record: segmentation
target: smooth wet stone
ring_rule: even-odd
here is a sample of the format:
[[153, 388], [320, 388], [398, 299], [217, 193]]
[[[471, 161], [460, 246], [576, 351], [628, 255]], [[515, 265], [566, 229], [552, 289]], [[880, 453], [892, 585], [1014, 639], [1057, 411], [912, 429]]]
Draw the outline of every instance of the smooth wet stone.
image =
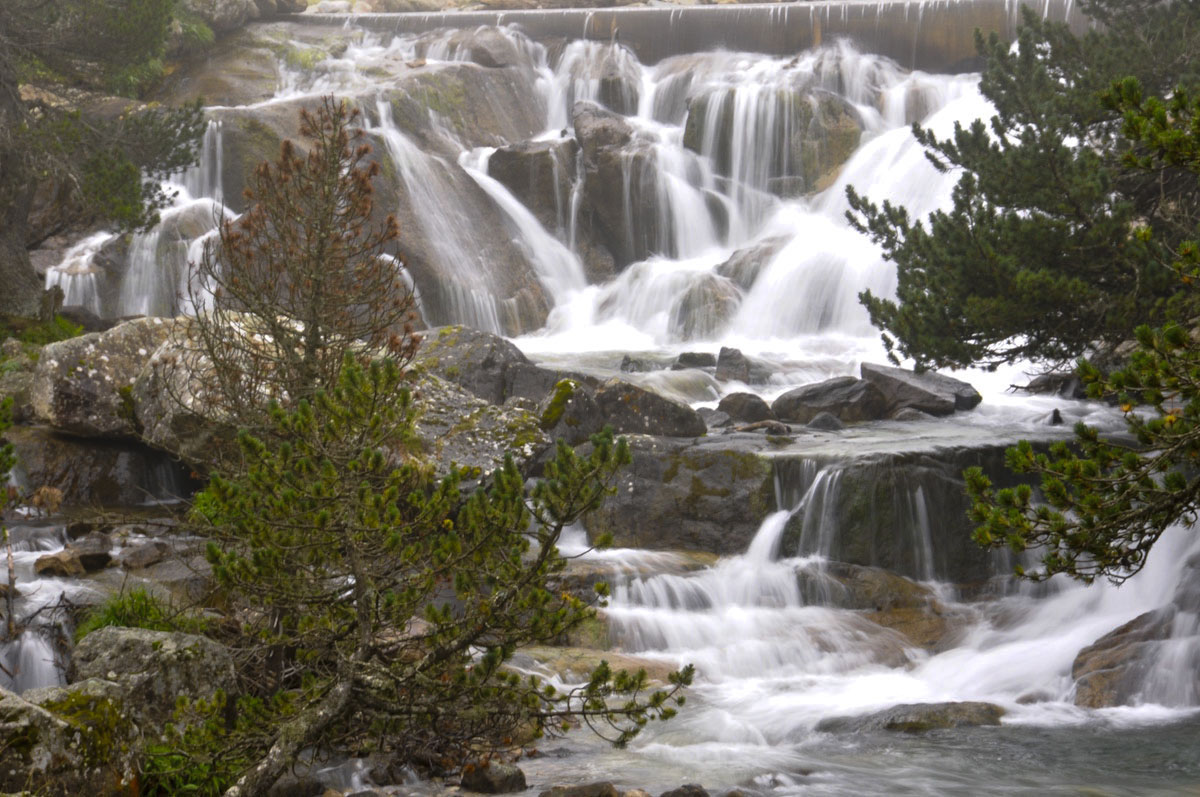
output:
[[467, 791], [488, 794], [500, 794], [524, 791], [527, 787], [526, 775], [518, 766], [497, 762], [493, 762], [475, 766], [463, 773], [461, 780], [462, 788]]
[[718, 404], [717, 410], [726, 413], [733, 421], [741, 423], [749, 423], [766, 420], [774, 420], [775, 417], [766, 401], [757, 395], [750, 393], [733, 393], [723, 397]]
[[821, 732], [895, 731], [909, 733], [919, 733], [928, 731], [963, 727], [998, 726], [1005, 711], [1002, 707], [984, 702], [969, 701], [897, 705], [872, 714], [856, 717], [829, 718], [818, 723], [815, 729]]
[[899, 368], [863, 362], [860, 369], [863, 379], [875, 384], [887, 398], [890, 411], [910, 407], [935, 416], [945, 416], [954, 412], [972, 409], [982, 401], [982, 397], [974, 387], [967, 383], [935, 372], [917, 373]]
[[852, 423], [883, 419], [886, 415], [889, 407], [887, 397], [872, 383], [852, 377], [836, 377], [822, 382], [793, 389], [778, 397], [771, 406], [776, 417], [785, 421], [807, 423], [823, 412], [828, 412], [844, 422]]

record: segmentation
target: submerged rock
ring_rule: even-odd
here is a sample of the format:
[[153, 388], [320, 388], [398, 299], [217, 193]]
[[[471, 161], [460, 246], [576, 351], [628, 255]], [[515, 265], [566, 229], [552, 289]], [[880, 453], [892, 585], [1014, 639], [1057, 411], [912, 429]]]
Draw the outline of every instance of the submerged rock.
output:
[[918, 733], [934, 730], [964, 727], [989, 726], [998, 726], [1005, 711], [1002, 707], [989, 703], [972, 701], [898, 705], [878, 712], [858, 717], [829, 718], [818, 723], [815, 730], [827, 732], [899, 731], [909, 733]]
[[1075, 704], [1089, 708], [1103, 708], [1131, 704], [1143, 687], [1144, 680], [1163, 641], [1171, 636], [1176, 613], [1173, 606], [1145, 613], [1112, 631], [1078, 653], [1072, 665], [1072, 676], [1075, 680]]
[[761, 272], [788, 243], [791, 239], [785, 236], [771, 238], [736, 251], [729, 258], [714, 269], [716, 273], [731, 280], [743, 291], [750, 291]]
[[769, 363], [746, 355], [737, 348], [722, 347], [719, 352], [717, 360], [715, 377], [721, 381], [738, 381], [750, 384], [765, 384], [774, 372], [774, 368]]

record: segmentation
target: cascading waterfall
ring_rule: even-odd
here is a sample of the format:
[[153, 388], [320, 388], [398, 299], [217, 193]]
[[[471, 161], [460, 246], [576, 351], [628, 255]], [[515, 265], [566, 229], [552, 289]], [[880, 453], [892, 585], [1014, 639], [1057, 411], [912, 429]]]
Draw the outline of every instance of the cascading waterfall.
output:
[[[835, 41], [785, 58], [736, 52], [690, 53], [646, 64], [618, 42], [573, 41], [549, 49], [511, 28], [484, 29], [518, 55], [501, 67], [537, 90], [529, 104], [547, 113], [531, 143], [555, 146], [550, 212], [539, 214], [490, 172], [498, 148], [516, 141], [466, 140], [436, 108], [428, 108], [430, 137], [393, 119], [393, 74], [479, 59], [467, 30], [392, 37], [372, 33], [349, 42], [339, 56], [302, 73], [282, 69], [277, 101], [333, 91], [357, 98], [386, 157], [387, 170], [439, 273], [412, 273], [427, 316], [501, 332], [521, 310], [499, 295], [494, 248], [500, 235], [513, 246], [553, 307], [544, 328], [516, 340], [528, 354], [569, 368], [588, 355], [611, 373], [627, 351], [647, 351], [668, 362], [675, 353], [737, 346], [778, 366], [768, 386], [717, 381], [708, 373], [657, 371], [642, 381], [699, 404], [745, 388], [769, 398], [795, 385], [857, 372], [858, 363], [884, 355], [857, 297], [864, 288], [882, 296], [894, 293], [895, 271], [844, 219], [848, 184], [875, 200], [890, 199], [917, 217], [947, 205], [956, 175], [936, 173], [908, 129], [914, 121], [946, 137], [955, 125], [992, 114], [974, 75], [939, 75], [903, 70], [892, 61]], [[822, 719], [911, 702], [987, 699], [1008, 709], [1006, 724], [1052, 727], [1100, 721], [1120, 725], [1175, 717], [1200, 701], [1193, 680], [1178, 676], [1200, 663], [1200, 600], [1179, 603], [1169, 618], [1173, 635], [1147, 667], [1138, 706], [1099, 714], [1073, 706], [1071, 664], [1078, 651], [1139, 614], [1164, 607], [1187, 584], [1189, 556], [1200, 555], [1188, 531], [1174, 528], [1159, 544], [1146, 570], [1121, 589], [1054, 582], [1039, 589], [1000, 587], [987, 602], [966, 604], [944, 577], [937, 543], [937, 497], [926, 483], [897, 479], [892, 494], [870, 511], [887, 511], [908, 577], [924, 582], [963, 626], [952, 647], [929, 653], [857, 612], [838, 607], [826, 573], [849, 529], [840, 503], [860, 451], [840, 450], [827, 457], [777, 463], [777, 505], [745, 553], [692, 573], [670, 564], [670, 555], [620, 551], [587, 554], [613, 565], [616, 590], [607, 614], [624, 651], [699, 668], [694, 707], [638, 744], [638, 754], [689, 771], [780, 772], [759, 790], [805, 791], [797, 776]], [[123, 272], [108, 272], [111, 306], [75, 284], [97, 262], [85, 245], [53, 276], [69, 297], [109, 315], [187, 312], [179, 302], [187, 260], [195, 260], [219, 216], [224, 142], [232, 136], [215, 120], [205, 135], [200, 166], [176, 180], [181, 196], [158, 229], [133, 239]], [[599, 280], [585, 267], [596, 224], [588, 217], [592, 174], [564, 155], [579, 100], [604, 105], [632, 132], [617, 154], [620, 173], [611, 216], [622, 224], [604, 246], [639, 253]], [[1003, 393], [1017, 378], [1010, 372], [972, 377], [988, 399], [945, 439], [983, 441], [992, 425], [1034, 431], [1057, 402]], [[861, 761], [839, 769], [845, 782], [824, 791], [878, 792], [880, 780], [859, 781]], [[885, 430], [843, 445], [906, 450], [905, 432]], [[475, 215], [483, 204], [501, 223], [484, 229]], [[939, 792], [946, 783], [915, 781], [910, 793]], [[1091, 421], [1092, 407], [1067, 411]]]

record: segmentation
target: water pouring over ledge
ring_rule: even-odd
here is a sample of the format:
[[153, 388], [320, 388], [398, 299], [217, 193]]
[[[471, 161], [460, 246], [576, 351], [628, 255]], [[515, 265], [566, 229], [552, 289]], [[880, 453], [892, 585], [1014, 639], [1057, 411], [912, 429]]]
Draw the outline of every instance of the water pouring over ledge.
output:
[[[437, 46], [445, 37], [365, 36], [311, 73], [285, 76], [277, 105], [331, 89], [361, 99], [374, 132], [394, 140], [397, 186], [415, 194], [422, 174], [445, 174], [444, 215], [468, 228], [455, 233], [466, 285], [488, 235], [471, 230], [466, 193], [489, 202], [554, 305], [543, 327], [517, 339], [526, 352], [546, 361], [612, 374], [623, 352], [673, 353], [734, 344], [778, 363], [778, 380], [749, 388], [768, 397], [793, 385], [856, 371], [858, 362], [882, 358], [878, 344], [854, 298], [863, 287], [887, 294], [890, 269], [841, 219], [845, 183], [926, 211], [944, 202], [950, 183], [937, 181], [905, 128], [916, 119], [944, 131], [954, 122], [988, 114], [971, 76], [913, 73], [840, 42], [784, 58], [744, 53], [696, 53], [649, 63], [610, 41], [570, 43], [572, 61], [512, 29], [498, 32], [520, 56], [507, 68], [538, 88], [529, 105], [544, 108], [531, 142], [559, 141], [574, 118], [567, 97], [612, 105], [631, 130], [629, 151], [621, 152], [620, 217], [655, 220], [654, 235], [639, 236], [647, 253], [610, 279], [579, 285], [581, 200], [578, 178], [553, 198], [555, 224], [546, 223], [490, 173], [498, 144], [473, 141], [449, 116], [430, 108], [430, 127], [441, 149], [387, 117], [378, 103], [396, 75], [470, 60], [470, 50]], [[799, 587], [800, 574], [824, 568], [840, 531], [824, 513], [845, 477], [837, 464], [827, 463], [779, 482], [777, 513], [769, 517], [746, 553], [694, 574], [639, 575], [623, 584], [611, 609], [626, 648], [648, 656], [702, 664], [691, 715], [641, 741], [630, 756], [589, 758], [600, 776], [662, 770], [663, 787], [694, 779], [725, 785], [748, 781], [761, 790], [840, 793], [988, 791], [970, 780], [987, 769], [967, 747], [1001, 748], [1003, 756], [1026, 761], [1040, 738], [1064, 739], [1090, 752], [1064, 768], [1081, 783], [1122, 784], [1121, 776], [1087, 762], [1124, 728], [1177, 722], [1194, 699], [1168, 671], [1193, 657], [1187, 617], [1180, 619], [1179, 645], [1159, 659], [1143, 707], [1094, 713], [1069, 705], [1069, 659], [1098, 636], [1164, 600], [1183, 574], [1166, 565], [1135, 591], [1061, 589], [1045, 599], [1017, 591], [986, 606], [965, 606], [964, 636], [956, 647], [930, 654]], [[860, 124], [861, 144], [820, 192], [791, 192], [773, 122], [809, 104], [778, 94], [797, 87], [835, 98]], [[830, 454], [944, 445], [995, 438], [995, 428], [1029, 430], [1057, 401], [1007, 396], [1012, 372], [978, 384], [988, 398], [981, 409], [961, 418], [917, 427], [857, 429], [823, 444]], [[1011, 711], [1002, 729], [915, 742], [834, 736], [815, 730], [822, 718], [907, 702], [967, 698], [993, 700]], [[461, 296], [457, 319], [499, 329], [504, 307], [483, 293]], [[719, 270], [736, 253], [755, 246], [774, 246], [745, 289]], [[699, 289], [736, 287], [716, 321], [699, 323], [687, 302]], [[689, 103], [702, 95], [731, 122], [722, 135], [704, 125], [687, 141]], [[904, 495], [914, 528], [931, 525], [927, 494], [916, 487]], [[914, 539], [915, 578], [937, 576], [927, 542]], [[1179, 746], [1195, 725], [1151, 732], [1166, 750]], [[1176, 534], [1163, 549], [1172, 566], [1187, 560], [1187, 535]], [[949, 3], [907, 4], [924, 27]], [[801, 523], [799, 556], [782, 556], [783, 536]], [[432, 220], [428, 236], [453, 256], [455, 240]], [[960, 605], [950, 586], [930, 586], [952, 610]], [[1185, 765], [1177, 783], [1193, 784], [1199, 776]], [[686, 397], [697, 404], [717, 398], [702, 389]], [[1026, 783], [1032, 790], [1061, 781], [1034, 778]], [[750, 160], [736, 163], [721, 152], [735, 149]], [[636, 207], [633, 196], [654, 197], [650, 207]], [[1078, 415], [1103, 411], [1081, 404]]]

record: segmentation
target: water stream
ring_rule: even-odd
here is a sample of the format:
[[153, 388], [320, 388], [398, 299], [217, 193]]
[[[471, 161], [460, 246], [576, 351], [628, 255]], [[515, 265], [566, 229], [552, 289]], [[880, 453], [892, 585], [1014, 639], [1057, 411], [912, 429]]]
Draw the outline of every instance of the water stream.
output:
[[[541, 216], [488, 171], [499, 147], [466, 140], [461, 125], [431, 107], [429, 130], [407, 129], [395, 119], [388, 94], [410, 69], [433, 69], [475, 57], [451, 32], [391, 34], [382, 20], [369, 21], [372, 32], [350, 39], [338, 56], [304, 73], [281, 68], [278, 103], [330, 91], [358, 98], [370, 131], [387, 149], [394, 189], [422, 211], [413, 220], [443, 268], [438, 280], [416, 273], [417, 289], [456, 321], [499, 332], [520, 312], [500, 295], [490, 247], [501, 236], [552, 305], [543, 325], [514, 338], [531, 359], [608, 376], [631, 351], [666, 364], [677, 353], [735, 346], [772, 364], [766, 384], [745, 385], [687, 371], [629, 375], [699, 406], [711, 406], [725, 393], [748, 389], [770, 399], [791, 387], [849, 373], [885, 354], [856, 296], [865, 289], [884, 296], [894, 291], [895, 271], [845, 220], [847, 184], [876, 200], [891, 199], [918, 217], [947, 204], [956, 176], [936, 173], [908, 128], [915, 121], [945, 136], [958, 124], [991, 114], [975, 75], [916, 72], [837, 39], [785, 56], [723, 51], [672, 52], [650, 64], [617, 42], [576, 40], [549, 47], [508, 26], [498, 32], [520, 57], [504, 68], [535, 90], [527, 104], [545, 111], [536, 145], [569, 139], [573, 104], [582, 99], [606, 105], [632, 133], [620, 155], [622, 235], [609, 242], [613, 255], [630, 261], [605, 279], [589, 278], [583, 172], [554, 161], [555, 187]], [[943, 421], [860, 430], [827, 444], [837, 455], [777, 469], [777, 511], [766, 519], [746, 552], [699, 571], [683, 572], [666, 555], [624, 550], [591, 555], [612, 566], [616, 593], [606, 612], [623, 652], [698, 668], [689, 710], [619, 754], [573, 739], [560, 749], [589, 755], [530, 761], [530, 771], [548, 778], [586, 780], [590, 774], [652, 789], [692, 781], [788, 794], [939, 793], [1137, 793], [1140, 756], [1152, 749], [1165, 769], [1163, 793], [1200, 783], [1194, 752], [1198, 626], [1195, 613], [1179, 612], [1174, 636], [1150, 665], [1137, 706], [1093, 711], [1074, 706], [1071, 664], [1080, 650], [1123, 623], [1166, 604], [1196, 573], [1186, 565], [1200, 550], [1195, 533], [1175, 528], [1160, 541], [1145, 571], [1121, 588], [1054, 582], [1038, 590], [1010, 585], [981, 603], [940, 582], [931, 496], [915, 481], [895, 497], [911, 533], [913, 571], [957, 625], [954, 644], [931, 653], [813, 590], [841, 532], [833, 508], [845, 466], [857, 456], [1044, 434], [1049, 411], [1111, 426], [1120, 422], [1103, 407], [1007, 392], [1024, 374], [1017, 367], [965, 375], [986, 397], [979, 409]], [[110, 305], [105, 305], [90, 260], [101, 242], [88, 239], [50, 277], [76, 302], [109, 316], [185, 311], [178, 298], [187, 268], [221, 212], [222, 126], [212, 123], [199, 167], [177, 180], [181, 198], [158, 229], [133, 240]], [[836, 736], [815, 730], [823, 718], [867, 713], [896, 704], [963, 700], [992, 701], [1007, 710], [1002, 728], [908, 737]], [[835, 143], [834, 128], [854, 145], [844, 160], [821, 161]], [[781, 556], [781, 539], [798, 527], [799, 556]], [[497, 221], [484, 229], [475, 212], [484, 205]], [[914, 14], [945, 5], [922, 2]]]

